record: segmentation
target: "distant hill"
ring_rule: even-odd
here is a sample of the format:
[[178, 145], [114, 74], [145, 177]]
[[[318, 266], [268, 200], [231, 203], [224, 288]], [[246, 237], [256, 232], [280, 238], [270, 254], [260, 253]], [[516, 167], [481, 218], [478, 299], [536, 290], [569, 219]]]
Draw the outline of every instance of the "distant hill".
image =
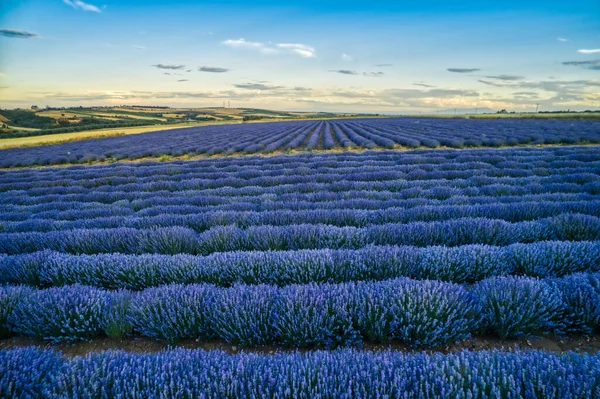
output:
[[195, 108], [176, 108], [153, 106], [128, 106], [47, 108], [41, 109], [36, 106], [26, 109], [0, 109], [0, 122], [9, 126], [0, 130], [0, 138], [11, 138], [37, 136], [116, 128], [128, 128], [154, 125], [163, 126], [180, 124], [211, 123], [236, 123], [257, 121], [347, 117], [358, 116], [353, 114], [338, 114], [326, 112], [294, 112], [249, 108], [231, 108], [217, 107]]

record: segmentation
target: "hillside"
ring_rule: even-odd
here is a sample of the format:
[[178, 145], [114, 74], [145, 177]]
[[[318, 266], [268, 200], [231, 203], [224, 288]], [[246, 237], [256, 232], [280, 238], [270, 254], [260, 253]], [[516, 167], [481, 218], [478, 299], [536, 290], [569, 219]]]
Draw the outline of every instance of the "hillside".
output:
[[79, 132], [91, 130], [99, 131], [103, 129], [126, 128], [138, 128], [142, 126], [160, 126], [180, 124], [232, 123], [257, 121], [323, 118], [350, 116], [357, 116], [352, 114], [337, 114], [322, 112], [288, 112], [249, 108], [224, 108], [220, 107], [202, 108], [174, 108], [154, 106], [79, 107], [69, 108], [50, 108], [40, 109], [33, 105], [31, 109], [0, 109], [0, 121], [3, 125], [0, 131], [0, 139], [15, 138]]

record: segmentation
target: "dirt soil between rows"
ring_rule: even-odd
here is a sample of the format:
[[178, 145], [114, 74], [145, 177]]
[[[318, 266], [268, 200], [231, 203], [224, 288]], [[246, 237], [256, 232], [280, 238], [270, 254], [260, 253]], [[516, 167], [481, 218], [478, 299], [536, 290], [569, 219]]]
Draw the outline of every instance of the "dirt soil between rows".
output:
[[[177, 348], [212, 350], [219, 350], [229, 353], [250, 352], [267, 354], [296, 351], [305, 352], [311, 349], [301, 348], [297, 349], [278, 346], [267, 346], [241, 347], [219, 340], [205, 341], [197, 341], [192, 339], [182, 340], [171, 346], [165, 342], [145, 337], [127, 337], [122, 339], [106, 337], [100, 337], [88, 342], [58, 343], [50, 343], [37, 338], [23, 337], [12, 337], [0, 341], [0, 349], [30, 346], [36, 346], [60, 351], [67, 357], [84, 356], [91, 353], [108, 350], [123, 350], [128, 352], [151, 353]], [[566, 337], [558, 337], [554, 336], [532, 339], [501, 339], [492, 336], [472, 338], [461, 342], [431, 349], [415, 349], [397, 341], [381, 344], [365, 342], [362, 347], [363, 350], [378, 351], [388, 350], [406, 352], [448, 353], [463, 350], [490, 350], [494, 349], [510, 351], [535, 349], [558, 353], [572, 351], [580, 353], [595, 353], [600, 351], [600, 334], [588, 336], [578, 335]]]

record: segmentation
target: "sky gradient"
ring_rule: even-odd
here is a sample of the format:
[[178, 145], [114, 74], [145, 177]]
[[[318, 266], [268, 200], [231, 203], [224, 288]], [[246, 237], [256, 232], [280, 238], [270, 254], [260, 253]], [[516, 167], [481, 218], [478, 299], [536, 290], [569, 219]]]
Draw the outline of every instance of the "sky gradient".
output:
[[465, 1], [393, 2], [311, 1], [293, 2], [265, 1], [225, 1], [218, 4], [197, 1], [69, 0], [3, 0], [0, 6], [0, 107], [143, 104], [193, 107], [218, 106], [230, 100], [231, 106], [293, 110], [396, 113], [489, 110], [507, 109], [517, 111], [549, 110], [600, 108], [600, 1], [524, 1], [485, 2]]

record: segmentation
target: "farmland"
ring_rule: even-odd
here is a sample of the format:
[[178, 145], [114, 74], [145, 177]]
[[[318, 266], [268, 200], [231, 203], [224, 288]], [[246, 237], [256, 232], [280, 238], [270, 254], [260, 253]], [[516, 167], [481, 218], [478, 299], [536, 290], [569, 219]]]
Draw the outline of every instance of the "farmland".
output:
[[[548, 120], [491, 120], [390, 118], [262, 123], [198, 127], [0, 151], [0, 291], [0, 397], [117, 397], [135, 392], [140, 397], [522, 397], [582, 398], [600, 395], [600, 355], [595, 347], [575, 347], [583, 353], [526, 349], [532, 340], [597, 342], [600, 317], [600, 124], [596, 121]], [[52, 348], [80, 348], [81, 343], [108, 342], [117, 350], [156, 340], [168, 351], [101, 351], [90, 349], [64, 356]], [[451, 350], [484, 341], [498, 342], [485, 350]], [[199, 157], [193, 160], [156, 161], [161, 155]], [[226, 350], [201, 350], [208, 345]]]
[[167, 126], [161, 125], [118, 127], [106, 128], [66, 133], [58, 133], [46, 135], [38, 135], [8, 138], [4, 138], [0, 140], [0, 149], [24, 147], [37, 146], [82, 140], [85, 140], [115, 136], [161, 131], [186, 127], [198, 126], [214, 124], [220, 124], [239, 123], [237, 122], [192, 122], [172, 123]]
[[584, 144], [595, 144], [600, 142], [600, 121], [510, 120], [423, 119], [392, 118], [388, 119], [360, 119], [321, 121], [292, 121], [277, 123], [259, 123], [174, 129], [137, 135], [128, 135], [64, 143], [53, 146], [40, 146], [28, 148], [15, 148], [3, 151], [0, 168], [27, 166], [87, 163], [167, 157], [195, 156], [200, 157], [292, 153], [310, 151], [362, 151], [370, 149], [384, 149], [407, 150], [411, 149], [501, 147]]
[[[85, 138], [90, 136], [89, 132], [99, 132], [114, 129], [128, 130], [143, 129], [147, 131], [154, 131], [168, 129], [184, 123], [189, 125], [213, 123], [238, 123], [249, 121], [271, 120], [275, 121], [299, 119], [331, 118], [335, 114], [322, 112], [286, 112], [249, 108], [178, 108], [141, 106], [125, 107], [92, 107], [54, 108], [40, 109], [34, 106], [35, 109], [0, 110], [0, 121], [3, 125], [0, 129], [0, 140], [21, 139], [25, 138], [42, 143], [57, 141], [53, 136], [64, 134], [71, 134], [73, 138]], [[350, 115], [340, 114], [340, 116], [356, 116]], [[2, 147], [8, 147], [5, 143]]]

